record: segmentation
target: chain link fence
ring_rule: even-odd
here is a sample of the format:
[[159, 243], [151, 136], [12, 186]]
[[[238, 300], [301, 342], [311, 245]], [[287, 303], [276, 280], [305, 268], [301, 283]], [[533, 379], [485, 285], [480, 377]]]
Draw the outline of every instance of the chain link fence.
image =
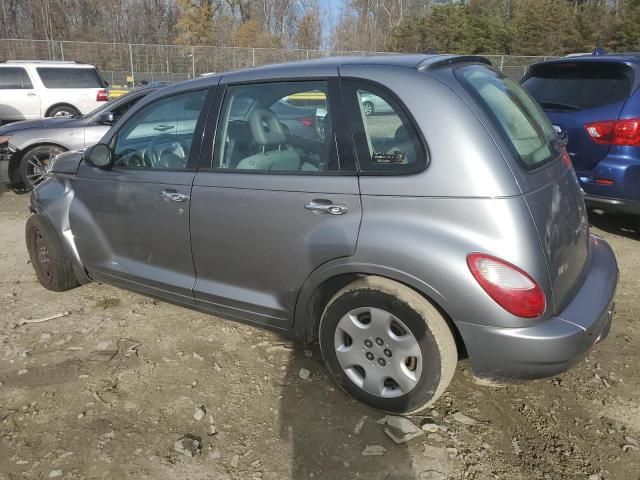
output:
[[[391, 54], [387, 52], [344, 51], [259, 48], [165, 45], [156, 45], [15, 39], [0, 39], [0, 60], [66, 60], [95, 65], [101, 72], [104, 78], [113, 85], [122, 85], [133, 79], [137, 82], [166, 81], [174, 82], [184, 80], [208, 73], [228, 71], [243, 68], [268, 64], [330, 56]], [[518, 81], [526, 71], [528, 65], [554, 57], [495, 55], [487, 55], [494, 65]]]

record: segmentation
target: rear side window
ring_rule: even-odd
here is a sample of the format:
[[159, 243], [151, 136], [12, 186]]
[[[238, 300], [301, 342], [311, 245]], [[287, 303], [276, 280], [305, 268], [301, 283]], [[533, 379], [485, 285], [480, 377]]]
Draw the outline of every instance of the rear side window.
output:
[[595, 108], [624, 101], [630, 96], [634, 78], [633, 70], [625, 65], [601, 62], [590, 63], [567, 63], [544, 65], [533, 69], [528, 78], [523, 82], [523, 86], [545, 109], [559, 111], [576, 111]]
[[52, 67], [37, 67], [37, 71], [45, 87], [53, 89], [62, 88], [102, 88], [103, 84], [96, 70], [91, 68], [74, 68]]
[[27, 73], [24, 68], [16, 67], [5, 67], [0, 69], [0, 89], [32, 89], [33, 87]]
[[523, 167], [528, 170], [536, 168], [553, 159], [558, 145], [558, 138], [550, 122], [545, 114], [532, 98], [516, 83], [508, 77], [500, 73], [480, 65], [471, 65], [459, 69], [457, 75], [465, 86], [480, 102], [495, 120], [509, 142]]
[[388, 91], [368, 82], [353, 80], [343, 80], [345, 100], [358, 155], [359, 168], [362, 173], [385, 174], [408, 174], [423, 170], [426, 165], [426, 155], [416, 130], [401, 105]]

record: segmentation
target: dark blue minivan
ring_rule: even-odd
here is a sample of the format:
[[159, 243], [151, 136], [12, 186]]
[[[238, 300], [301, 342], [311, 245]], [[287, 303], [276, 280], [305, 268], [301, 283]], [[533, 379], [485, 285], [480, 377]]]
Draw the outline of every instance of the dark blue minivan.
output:
[[557, 132], [568, 137], [567, 149], [581, 183], [587, 206], [607, 211], [640, 214], [640, 88], [640, 54], [596, 54], [561, 58], [532, 65], [520, 83], [538, 102], [550, 118]]

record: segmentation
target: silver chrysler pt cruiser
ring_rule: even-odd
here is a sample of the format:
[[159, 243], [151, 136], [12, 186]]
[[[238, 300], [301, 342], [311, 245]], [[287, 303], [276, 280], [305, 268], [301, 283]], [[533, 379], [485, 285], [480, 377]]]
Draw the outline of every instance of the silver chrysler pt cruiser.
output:
[[[563, 144], [538, 105], [516, 83], [495, 70], [481, 57], [434, 55], [331, 58], [224, 73], [169, 86], [140, 100], [92, 149], [56, 156], [44, 181], [32, 192], [26, 239], [33, 266], [43, 287], [60, 292], [95, 280], [133, 290], [219, 316], [263, 326], [305, 341], [318, 341], [330, 374], [345, 391], [373, 407], [392, 412], [416, 412], [433, 403], [450, 384], [459, 358], [468, 358], [475, 375], [490, 380], [529, 379], [560, 374], [585, 356], [609, 332], [618, 273], [615, 257], [606, 241], [591, 235], [580, 187]], [[372, 116], [364, 109], [364, 98], [385, 106]]]

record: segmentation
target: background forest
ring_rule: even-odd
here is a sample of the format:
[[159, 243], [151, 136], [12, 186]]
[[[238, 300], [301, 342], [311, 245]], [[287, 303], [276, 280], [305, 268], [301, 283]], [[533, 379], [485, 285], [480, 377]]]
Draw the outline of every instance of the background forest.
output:
[[0, 0], [0, 38], [23, 38], [138, 43], [290, 48], [414, 52], [434, 49], [440, 52], [527, 55], [554, 55], [590, 51], [597, 45], [613, 51], [640, 51], [640, 0], [475, 0], [457, 1], [433, 0]]

